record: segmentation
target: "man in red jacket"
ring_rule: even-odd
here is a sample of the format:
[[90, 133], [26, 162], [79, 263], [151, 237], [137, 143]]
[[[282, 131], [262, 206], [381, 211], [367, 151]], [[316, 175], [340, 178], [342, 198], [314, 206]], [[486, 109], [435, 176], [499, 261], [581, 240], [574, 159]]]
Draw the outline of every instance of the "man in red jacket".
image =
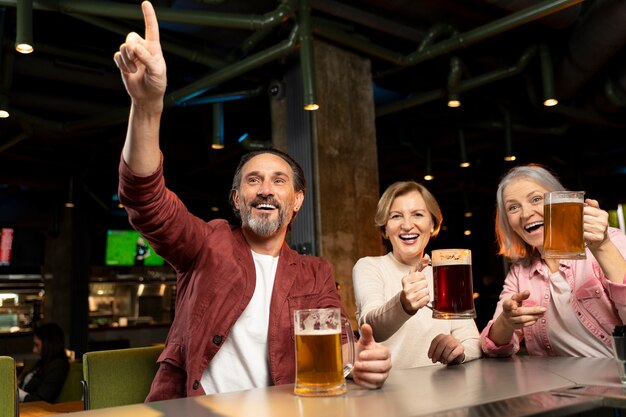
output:
[[[114, 57], [132, 101], [127, 134], [120, 163], [120, 199], [127, 209], [130, 222], [177, 271], [176, 317], [171, 327], [147, 401], [238, 390], [295, 382], [295, 349], [293, 341], [293, 311], [301, 308], [341, 307], [330, 264], [322, 258], [300, 255], [287, 246], [285, 236], [304, 199], [305, 187], [304, 176], [298, 164], [288, 155], [273, 149], [257, 151], [243, 156], [234, 177], [231, 201], [241, 220], [241, 227], [230, 226], [224, 219], [206, 222], [189, 213], [178, 197], [165, 187], [159, 143], [159, 129], [166, 86], [166, 66], [160, 46], [158, 24], [152, 5], [146, 1], [141, 4], [146, 27], [145, 38], [131, 32]], [[352, 376], [356, 383], [367, 388], [380, 388], [387, 378], [391, 365], [389, 350], [374, 341], [371, 328], [366, 324], [360, 328], [361, 337], [356, 346], [357, 354]]]

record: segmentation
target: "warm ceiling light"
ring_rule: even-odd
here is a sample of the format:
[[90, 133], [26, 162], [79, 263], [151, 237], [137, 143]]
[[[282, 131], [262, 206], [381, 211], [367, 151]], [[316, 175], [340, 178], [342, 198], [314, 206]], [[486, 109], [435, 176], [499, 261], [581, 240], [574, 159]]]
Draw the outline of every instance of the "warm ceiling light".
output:
[[556, 105], [558, 104], [558, 100], [554, 98], [549, 98], [545, 100], [544, 99], [543, 105], [547, 107], [551, 107]]
[[448, 107], [452, 108], [456, 108], [461, 106], [460, 95], [456, 92], [449, 92], [448, 95], [448, 101], [447, 103]]
[[74, 180], [73, 176], [70, 176], [69, 180], [68, 191], [68, 197], [65, 203], [65, 207], [68, 208], [73, 208], [75, 207], [74, 200]]
[[459, 139], [460, 161], [459, 166], [462, 168], [466, 168], [470, 166], [470, 162], [468, 160], [466, 152], [466, 147], [464, 133], [462, 129], [459, 129], [458, 133]]
[[33, 53], [32, 17], [33, 4], [32, 0], [17, 0], [16, 5], [17, 12], [16, 25], [16, 40], [15, 45], [16, 51], [25, 54]]
[[448, 107], [455, 108], [462, 106], [460, 100], [453, 99], [449, 99], [448, 104], [447, 102]]
[[470, 208], [469, 199], [468, 193], [466, 192], [463, 193], [464, 207], [464, 216], [465, 218], [469, 218], [473, 216], [473, 214]]
[[512, 145], [512, 137], [511, 130], [512, 130], [510, 113], [507, 109], [504, 113], [505, 118], [504, 122], [505, 138], [505, 152], [504, 161], [511, 162], [516, 160], [516, 156], [513, 154]]
[[539, 50], [541, 66], [544, 106], [550, 107], [558, 104], [554, 88], [554, 71], [549, 48], [545, 44], [541, 44]]
[[224, 129], [223, 106], [223, 102], [219, 102], [214, 104], [213, 105], [213, 138], [211, 148], [217, 150], [224, 149]]
[[459, 91], [459, 85], [462, 73], [461, 68], [461, 62], [459, 57], [453, 56], [450, 60], [450, 70], [447, 81], [448, 101], [447, 105], [452, 108], [456, 108], [461, 106]]
[[427, 148], [426, 161], [426, 172], [424, 176], [424, 180], [429, 181], [433, 180], [434, 179], [434, 175], [432, 174], [431, 163], [431, 147]]
[[315, 71], [312, 34], [310, 6], [308, 1], [301, 3], [301, 8], [298, 18], [298, 23], [300, 26], [300, 47], [299, 56], [300, 72], [302, 79], [303, 108], [307, 111], [314, 111], [319, 109], [319, 106], [316, 95], [316, 88]]

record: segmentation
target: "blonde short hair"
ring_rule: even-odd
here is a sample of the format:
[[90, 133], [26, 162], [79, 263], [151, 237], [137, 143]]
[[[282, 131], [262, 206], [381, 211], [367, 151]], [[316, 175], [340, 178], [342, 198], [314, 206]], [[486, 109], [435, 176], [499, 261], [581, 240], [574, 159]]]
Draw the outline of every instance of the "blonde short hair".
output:
[[439, 233], [443, 218], [441, 210], [437, 201], [430, 191], [422, 185], [414, 181], [404, 181], [391, 184], [385, 191], [378, 202], [377, 209], [374, 219], [375, 223], [381, 230], [383, 237], [387, 239], [385, 227], [389, 218], [389, 214], [391, 206], [396, 198], [407, 194], [414, 191], [418, 192], [423, 198], [434, 225], [433, 230], [430, 236], [435, 237]]

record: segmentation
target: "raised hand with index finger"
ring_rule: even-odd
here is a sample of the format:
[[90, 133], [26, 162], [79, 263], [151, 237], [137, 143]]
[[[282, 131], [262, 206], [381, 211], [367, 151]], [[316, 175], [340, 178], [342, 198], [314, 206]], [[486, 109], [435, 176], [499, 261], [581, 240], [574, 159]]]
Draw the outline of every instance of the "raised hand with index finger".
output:
[[120, 47], [119, 51], [114, 54], [114, 61], [120, 70], [125, 86], [135, 105], [147, 109], [161, 110], [163, 106], [163, 98], [167, 84], [166, 67], [160, 43], [158, 23], [155, 11], [150, 2], [145, 1], [141, 4], [145, 26], [145, 38], [134, 32], [128, 34], [125, 42]]

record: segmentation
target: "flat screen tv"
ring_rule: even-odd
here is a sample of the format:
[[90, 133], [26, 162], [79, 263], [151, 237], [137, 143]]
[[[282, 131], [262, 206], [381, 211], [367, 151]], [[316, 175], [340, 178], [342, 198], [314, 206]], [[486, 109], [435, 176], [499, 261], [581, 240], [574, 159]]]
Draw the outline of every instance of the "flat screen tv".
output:
[[148, 242], [143, 239], [139, 233], [133, 230], [107, 230], [105, 257], [105, 265], [110, 266], [164, 266], [164, 259], [155, 253], [153, 249], [149, 246]]
[[0, 228], [0, 265], [6, 266], [11, 264], [11, 257], [13, 242], [14, 228]]
[[0, 227], [0, 266], [5, 267], [34, 267], [39, 268], [44, 262], [45, 233], [41, 230], [24, 228], [4, 227]]

